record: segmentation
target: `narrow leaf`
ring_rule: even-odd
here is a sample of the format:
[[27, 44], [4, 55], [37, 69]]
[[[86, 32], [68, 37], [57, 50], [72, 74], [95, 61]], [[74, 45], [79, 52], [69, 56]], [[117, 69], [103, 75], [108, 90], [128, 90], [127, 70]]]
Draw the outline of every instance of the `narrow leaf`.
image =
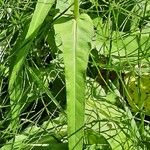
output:
[[21, 44], [15, 43], [20, 47], [16, 47], [16, 45], [12, 51], [13, 55], [11, 64], [10, 69], [9, 87], [10, 99], [11, 109], [12, 119], [10, 127], [15, 131], [18, 125], [19, 115], [21, 105], [19, 101], [20, 101], [20, 93], [17, 92], [18, 88], [18, 87], [22, 86], [20, 85], [21, 83], [19, 78], [21, 78], [19, 74], [24, 62], [27, 55], [32, 42], [38, 31], [43, 22], [47, 15], [50, 9], [54, 3], [54, 0], [48, 1], [50, 0], [38, 0], [37, 3], [31, 22], [29, 26], [29, 28], [25, 37], [24, 40], [21, 40]]
[[17, 50], [15, 50], [17, 57], [16, 55], [16, 60], [14, 61], [13, 68], [10, 74], [10, 79], [9, 84], [12, 88], [14, 82], [18, 75], [18, 73], [20, 70], [28, 53], [30, 46], [30, 45], [32, 41], [36, 35], [38, 31], [39, 28], [43, 22], [47, 15], [54, 2], [54, 0], [52, 0], [50, 3], [49, 0], [38, 0], [33, 16], [27, 33], [24, 40], [21, 45], [22, 46], [19, 46]]

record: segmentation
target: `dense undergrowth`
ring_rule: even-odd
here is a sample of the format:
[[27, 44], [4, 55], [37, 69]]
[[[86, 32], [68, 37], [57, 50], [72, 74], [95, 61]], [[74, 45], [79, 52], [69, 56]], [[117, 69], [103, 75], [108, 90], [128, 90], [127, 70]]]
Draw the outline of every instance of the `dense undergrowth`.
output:
[[79, 150], [83, 149], [88, 150], [149, 150], [150, 138], [150, 59], [150, 2], [147, 0], [74, 0], [22, 0], [14, 1], [0, 0], [0, 150], [20, 149], [21, 150], [46, 150], [68, 150]]

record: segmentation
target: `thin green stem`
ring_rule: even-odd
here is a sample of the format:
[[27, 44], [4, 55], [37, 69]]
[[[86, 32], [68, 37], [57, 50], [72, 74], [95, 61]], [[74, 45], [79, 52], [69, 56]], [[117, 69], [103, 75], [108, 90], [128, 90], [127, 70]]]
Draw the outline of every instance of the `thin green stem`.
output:
[[79, 15], [79, 0], [74, 0], [74, 13], [75, 19], [77, 19]]

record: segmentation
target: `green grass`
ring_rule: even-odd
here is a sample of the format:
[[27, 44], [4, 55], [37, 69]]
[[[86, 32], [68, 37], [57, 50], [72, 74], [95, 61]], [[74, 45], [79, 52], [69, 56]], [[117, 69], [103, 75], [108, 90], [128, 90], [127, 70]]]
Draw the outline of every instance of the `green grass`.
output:
[[38, 149], [91, 150], [103, 150], [107, 149], [112, 150], [149, 150], [150, 132], [149, 133], [150, 122], [150, 110], [149, 105], [150, 93], [149, 89], [150, 69], [150, 51], [149, 12], [150, 2], [147, 0], [142, 1], [132, 0], [117, 0], [113, 1], [93, 0], [69, 1], [64, 0], [50, 1], [46, 0], [30, 1], [5, 1], [1, 0], [0, 3], [0, 138], [0, 150], [5, 150], [18, 149], [23, 150]]

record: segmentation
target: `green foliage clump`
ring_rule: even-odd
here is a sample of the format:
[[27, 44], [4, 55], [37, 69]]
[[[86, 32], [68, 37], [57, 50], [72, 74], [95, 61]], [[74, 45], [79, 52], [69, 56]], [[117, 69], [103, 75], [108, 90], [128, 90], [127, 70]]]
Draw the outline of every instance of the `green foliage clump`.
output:
[[147, 112], [150, 116], [150, 83], [149, 85], [150, 81], [150, 74], [145, 74], [139, 77], [137, 76], [132, 76], [126, 79], [127, 83], [128, 81], [127, 90], [128, 90], [127, 99], [129, 103], [134, 111], [138, 111], [142, 109]]

